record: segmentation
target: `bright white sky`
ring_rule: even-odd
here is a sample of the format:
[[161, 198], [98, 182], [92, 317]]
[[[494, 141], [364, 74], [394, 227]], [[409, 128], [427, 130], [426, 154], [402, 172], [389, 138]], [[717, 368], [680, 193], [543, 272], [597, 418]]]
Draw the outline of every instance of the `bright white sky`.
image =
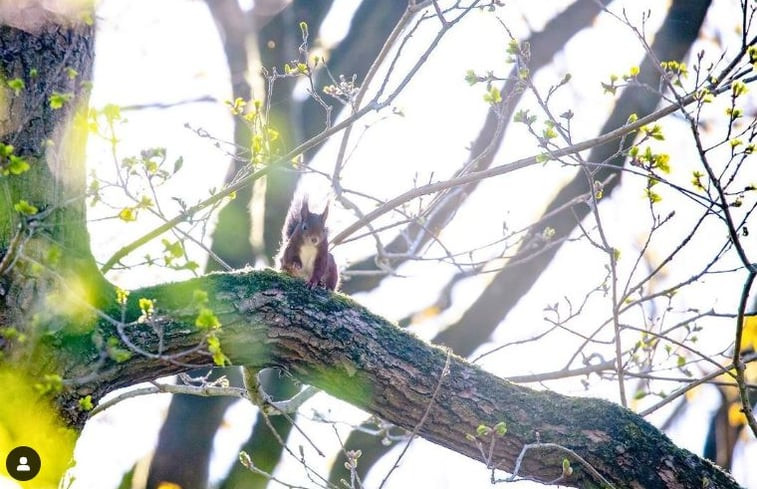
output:
[[[228, 163], [225, 154], [184, 126], [203, 129], [220, 140], [232, 140], [232, 119], [223, 101], [230, 98], [228, 75], [220, 40], [204, 2], [195, 0], [130, 1], [103, 0], [98, 12], [98, 36], [92, 105], [118, 104], [122, 106], [177, 102], [209, 95], [219, 101], [124, 112], [129, 121], [119, 129], [119, 158], [156, 146], [168, 147], [169, 161], [183, 155], [185, 168], [161, 190], [163, 196], [178, 196], [192, 203], [222, 184]], [[386, 199], [412, 187], [415, 175], [420, 181], [447, 176], [468, 158], [466, 147], [473, 139], [489, 107], [482, 100], [483, 87], [468, 87], [463, 78], [467, 69], [507, 74], [504, 51], [508, 38], [491, 14], [475, 13], [451, 33], [396, 104], [406, 116], [385, 118], [383, 112], [359, 124], [371, 124], [353, 153], [344, 175], [346, 184]], [[554, 70], [540, 74], [535, 82], [545, 88], [570, 71], [573, 85], [597, 87], [593, 93], [568, 88], [557, 102], [577, 113], [572, 124], [576, 141], [595, 137], [614, 99], [600, 96], [600, 83], [612, 73], [625, 73], [644, 56], [632, 32], [605, 15], [591, 29], [576, 36], [556, 58]], [[77, 446], [74, 489], [116, 488], [123, 472], [151, 451], [169, 400], [166, 395], [130, 400], [91, 420]], [[441, 238], [451, 250], [470, 249], [472, 234], [478, 244], [501, 238], [503, 220], [512, 230], [529, 224], [573, 170], [533, 168], [482, 183]], [[578, 300], [603, 277], [602, 264], [584, 244], [569, 244], [562, 248], [553, 267], [533, 287], [541, 293], [529, 295], [507, 318], [508, 327], [498, 330], [490, 346], [528, 337], [545, 328], [543, 308], [567, 295]], [[425, 487], [489, 487], [489, 475], [482, 465], [422, 441], [417, 442], [387, 487], [405, 487], [421, 478]], [[436, 299], [438, 285], [454, 273], [454, 268], [426, 261], [401, 267], [404, 278], [390, 279], [378, 292], [357, 298], [376, 312], [394, 320]], [[629, 179], [601, 209], [609, 236], [632, 257], [649, 223], [641, 204], [644, 181]], [[566, 336], [557, 335], [489, 357], [482, 366], [498, 374], [522, 374], [563, 368]], [[114, 212], [98, 206], [91, 211], [93, 251], [100, 260], [158, 223], [143, 217], [135, 223], [96, 220]], [[218, 480], [236, 457], [238, 444], [248, 436], [253, 407], [237, 403], [217, 437], [211, 477]], [[551, 0], [538, 2], [512, 1], [500, 14], [517, 37], [526, 37], [530, 29], [539, 29], [556, 12], [571, 2]], [[723, 310], [733, 310], [740, 282], [727, 276], [709, 280], [691, 298]], [[416, 333], [431, 338], [439, 324], [450, 322], [467, 307], [490, 276], [469, 281], [454, 291], [455, 306], [442, 317], [417, 326]], [[738, 15], [738, 0], [715, 0], [710, 19], [706, 32], [710, 39], [733, 37]], [[126, 289], [190, 276], [186, 273], [142, 268], [109, 274], [109, 278]], [[708, 403], [701, 403], [684, 430], [671, 433], [676, 442], [700, 454]], [[511, 129], [495, 161], [498, 165], [538, 152], [524, 132]], [[362, 412], [321, 395], [303, 408], [306, 414], [315, 408], [328, 411], [329, 418], [356, 423], [364, 419]], [[667, 2], [630, 0], [613, 3], [616, 12], [624, 5], [632, 19], [639, 19], [641, 10], [653, 9], [647, 29], [652, 33], [661, 22]], [[690, 178], [689, 155], [678, 149], [684, 125], [671, 121], [665, 125], [668, 142], [681, 158], [673, 177], [685, 182]], [[89, 150], [89, 165], [100, 177], [111, 178], [113, 165], [107, 144], [93, 137]], [[586, 394], [577, 380], [547, 385], [562, 392], [618, 399], [616, 386], [595, 382]], [[344, 264], [372, 251], [371, 239], [337, 248], [338, 261]], [[686, 213], [655, 246], [654, 253], [661, 257], [686, 225]], [[314, 167], [330, 172], [339, 138], [335, 138], [315, 159]], [[335, 441], [330, 426], [302, 421], [303, 428], [315, 439]], [[416, 36], [400, 70], [409, 65], [432, 31], [422, 31]], [[591, 329], [606, 316], [607, 303], [595, 302], [596, 309], [583, 317]], [[332, 211], [330, 228], [335, 232], [352, 222], [353, 215]], [[367, 481], [370, 488], [384, 474], [393, 460], [385, 460]], [[727, 345], [732, 325], [724, 326], [727, 331], [702, 340]], [[280, 474], [293, 483], [303, 476], [294, 464]], [[338, 37], [347, 19], [333, 16], [331, 37]], [[673, 268], [663, 280], [671, 283], [690, 271]], [[313, 193], [323, 190], [323, 181], [306, 179], [304, 185]], [[147, 251], [158, 257], [162, 246], [156, 243], [135, 254], [136, 261]], [[674, 195], [665, 194], [665, 209], [680, 209]], [[335, 11], [350, 12], [350, 0], [337, 0]], [[170, 216], [177, 210], [168, 197], [161, 204]], [[309, 462], [325, 468], [329, 462], [311, 454]], [[702, 41], [699, 48], [718, 49], [712, 41]], [[196, 247], [191, 256], [202, 263], [205, 258]], [[752, 473], [748, 483], [757, 488], [757, 474]], [[721, 237], [721, 229], [704, 230]], [[349, 429], [345, 424], [339, 431], [345, 437]], [[528, 97], [522, 105], [534, 106]]]

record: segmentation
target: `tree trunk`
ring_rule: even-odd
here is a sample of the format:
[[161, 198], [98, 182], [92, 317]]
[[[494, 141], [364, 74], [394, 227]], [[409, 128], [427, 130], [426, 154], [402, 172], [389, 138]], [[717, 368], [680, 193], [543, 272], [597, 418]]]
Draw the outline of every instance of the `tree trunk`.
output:
[[[0, 78], [7, 80], [0, 89], [0, 141], [8, 151], [25, 160], [29, 170], [0, 177], [0, 328], [13, 326], [32, 339], [43, 333], [30, 320], [50, 294], [64, 292], [48, 275], [39, 276], [39, 267], [55, 265], [57, 274], [86, 292], [93, 303], [112, 290], [99, 273], [90, 251], [85, 212], [86, 186], [84, 152], [87, 136], [86, 111], [93, 58], [94, 28], [91, 24], [58, 17], [40, 7], [27, 6], [26, 12], [35, 20], [15, 16], [8, 7], [0, 21], [15, 25], [0, 25]], [[24, 201], [28, 205], [22, 213], [18, 210]], [[77, 20], [87, 12], [75, 12]], [[11, 82], [18, 90], [8, 88]], [[4, 346], [0, 334], [0, 349]]]

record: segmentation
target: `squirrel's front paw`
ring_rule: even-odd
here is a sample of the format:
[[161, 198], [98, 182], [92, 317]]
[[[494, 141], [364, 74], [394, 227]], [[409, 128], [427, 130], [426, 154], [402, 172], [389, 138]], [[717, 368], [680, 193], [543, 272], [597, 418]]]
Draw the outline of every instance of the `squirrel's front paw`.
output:
[[318, 284], [319, 281], [317, 279], [313, 278], [312, 278], [311, 279], [307, 281], [307, 287], [311, 289], [315, 288]]

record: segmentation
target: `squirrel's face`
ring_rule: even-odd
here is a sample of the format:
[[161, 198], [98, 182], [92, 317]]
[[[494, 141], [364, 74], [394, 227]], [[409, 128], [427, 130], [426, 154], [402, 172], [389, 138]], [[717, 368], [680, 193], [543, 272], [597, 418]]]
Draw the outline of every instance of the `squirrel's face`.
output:
[[324, 226], [320, 219], [307, 219], [301, 224], [304, 244], [308, 244], [314, 246], [318, 246], [324, 237]]

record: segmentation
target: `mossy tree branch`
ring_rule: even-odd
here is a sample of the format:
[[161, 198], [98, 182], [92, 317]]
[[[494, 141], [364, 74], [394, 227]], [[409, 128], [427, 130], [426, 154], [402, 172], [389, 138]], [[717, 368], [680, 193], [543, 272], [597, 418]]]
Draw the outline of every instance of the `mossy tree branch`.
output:
[[[477, 460], [491, 459], [490, 467], [511, 471], [524, 445], [534, 443], [559, 445], [577, 453], [616, 487], [687, 487], [738, 488], [730, 477], [710, 463], [674, 445], [666, 436], [635, 414], [615, 404], [597, 399], [573, 398], [549, 392], [539, 392], [504, 381], [435, 346], [423, 342], [343, 296], [307, 289], [302, 283], [272, 271], [215, 274], [194, 280], [142, 289], [131, 293], [125, 312], [127, 338], [142, 351], [156, 352], [160, 341], [155, 331], [162, 331], [163, 359], [136, 355], [120, 364], [109, 360], [93, 379], [89, 366], [100, 354], [88, 336], [65, 337], [61, 334], [50, 337], [55, 347], [43, 353], [45, 358], [56, 358], [59, 373], [70, 379], [83, 376], [90, 378], [59, 397], [60, 406], [73, 424], [82, 427], [87, 415], [74, 407], [78, 398], [89, 393], [95, 400], [113, 389], [187, 370], [186, 363], [208, 365], [211, 360], [206, 350], [196, 348], [207, 334], [194, 326], [197, 314], [193, 299], [196, 289], [207, 292], [209, 306], [223, 325], [217, 332], [224, 351], [233, 364], [283, 368], [294, 377], [436, 443]], [[560, 478], [565, 451], [554, 449], [528, 451], [520, 466], [519, 476], [547, 482]], [[573, 474], [559, 483], [577, 487], [599, 487], [599, 483], [573, 459]], [[157, 308], [149, 321], [139, 324], [133, 321], [142, 313], [137, 305], [140, 297], [153, 300]], [[503, 437], [494, 433], [476, 434], [480, 424], [491, 427], [506, 422], [507, 432]], [[116, 335], [107, 321], [96, 326], [102, 335]], [[164, 358], [188, 351], [179, 364]], [[105, 311], [112, 317], [121, 317], [121, 310]]]

